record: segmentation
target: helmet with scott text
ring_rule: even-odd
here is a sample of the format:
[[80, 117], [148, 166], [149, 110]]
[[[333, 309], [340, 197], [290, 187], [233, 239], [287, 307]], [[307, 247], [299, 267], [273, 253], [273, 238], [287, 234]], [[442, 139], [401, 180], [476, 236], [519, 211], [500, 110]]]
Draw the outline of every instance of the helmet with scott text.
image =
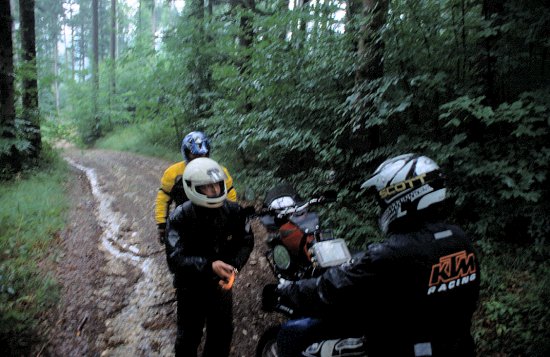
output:
[[181, 147], [181, 151], [185, 161], [188, 162], [197, 157], [208, 157], [210, 153], [210, 141], [207, 136], [203, 132], [197, 131], [193, 131], [186, 135], [182, 141]]
[[[226, 176], [222, 167], [215, 161], [209, 158], [199, 157], [188, 163], [184, 171], [182, 179], [185, 193], [192, 203], [199, 206], [210, 208], [216, 208], [222, 206], [223, 202], [226, 198], [227, 194], [227, 189], [225, 184]], [[214, 186], [215, 190], [215, 194], [210, 194], [207, 188]]]
[[369, 179], [362, 184], [361, 188], [373, 188], [376, 192], [376, 197], [381, 209], [379, 220], [379, 225], [382, 232], [386, 233], [401, 223], [422, 221], [427, 218], [427, 208], [434, 208], [436, 204], [443, 202], [446, 197], [446, 191], [445, 178], [438, 165], [431, 159], [422, 155], [409, 153], [391, 158], [383, 162]]

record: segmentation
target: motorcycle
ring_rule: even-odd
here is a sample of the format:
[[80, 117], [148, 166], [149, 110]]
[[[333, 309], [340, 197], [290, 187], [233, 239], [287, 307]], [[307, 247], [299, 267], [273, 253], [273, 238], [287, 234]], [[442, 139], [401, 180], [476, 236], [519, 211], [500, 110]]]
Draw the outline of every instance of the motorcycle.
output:
[[335, 201], [335, 193], [330, 190], [305, 202], [289, 184], [282, 184], [267, 192], [262, 209], [259, 214], [262, 225], [266, 228], [268, 233], [266, 258], [276, 278], [294, 281], [313, 277], [320, 274], [324, 268], [340, 264], [348, 260], [350, 256], [346, 243], [343, 239], [334, 239], [331, 230], [321, 230], [318, 213], [310, 211], [309, 207]]
[[[327, 269], [347, 262], [352, 258], [346, 243], [343, 239], [335, 238], [330, 231], [321, 229], [319, 217], [317, 213], [310, 210], [313, 206], [334, 201], [336, 195], [332, 192], [326, 192], [305, 202], [289, 184], [282, 184], [268, 191], [264, 200], [263, 207], [259, 213], [260, 221], [267, 230], [268, 234], [266, 241], [268, 248], [266, 255], [269, 265], [280, 284], [285, 284], [302, 279], [312, 278], [320, 275]], [[279, 300], [273, 307], [275, 311], [283, 314], [291, 319], [285, 323], [268, 328], [261, 337], [257, 345], [256, 352], [256, 357], [278, 356], [277, 347], [277, 340], [281, 333], [287, 330], [291, 334], [294, 323], [308, 324], [310, 320], [296, 314], [294, 308]], [[363, 337], [353, 338], [348, 337], [321, 341], [311, 345], [302, 352], [303, 356], [365, 356]]]

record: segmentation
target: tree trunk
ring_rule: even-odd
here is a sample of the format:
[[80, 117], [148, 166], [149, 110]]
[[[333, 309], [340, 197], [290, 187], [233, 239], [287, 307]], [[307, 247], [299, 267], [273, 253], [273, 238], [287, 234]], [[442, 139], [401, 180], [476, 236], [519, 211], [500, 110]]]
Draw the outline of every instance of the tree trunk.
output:
[[151, 21], [152, 41], [152, 45], [153, 51], [155, 48], [156, 38], [157, 26], [158, 28], [157, 20], [157, 16], [156, 11], [157, 13], [157, 8], [155, 2], [155, 0], [152, 0], [150, 5], [151, 7]]
[[98, 40], [99, 40], [98, 12], [98, 0], [92, 0], [92, 44], [93, 48], [92, 49], [93, 53], [92, 68], [92, 77], [94, 90], [98, 90], [99, 79], [98, 76], [99, 52]]
[[85, 29], [84, 18], [81, 17], [80, 32], [80, 36], [79, 57], [79, 67], [80, 81], [83, 82], [85, 81], [85, 75], [84, 70], [86, 50], [85, 47], [87, 44], [85, 41]]
[[19, 0], [20, 12], [21, 36], [21, 41], [23, 56], [23, 64], [26, 69], [23, 77], [22, 86], [22, 100], [23, 118], [29, 122], [29, 132], [28, 136], [31, 146], [29, 154], [30, 158], [36, 159], [40, 154], [42, 144], [41, 139], [38, 104], [38, 90], [37, 81], [35, 24], [35, 16], [34, 12], [35, 0]]
[[116, 6], [117, 0], [111, 0], [111, 20], [110, 54], [111, 63], [110, 64], [110, 86], [109, 101], [110, 107], [113, 101], [116, 91], [116, 40], [117, 36], [116, 25]]
[[12, 21], [10, 5], [10, 1], [0, 1], [0, 121], [0, 141], [7, 142], [9, 146], [0, 151], [0, 177], [11, 173], [20, 171], [21, 167], [20, 164], [19, 153], [14, 145], [16, 136], [15, 127], [14, 81], [13, 49], [12, 32]]
[[[385, 24], [388, 7], [388, 0], [362, 0], [362, 8], [363, 18], [370, 20], [363, 23], [359, 29], [360, 33], [357, 45], [358, 62], [355, 78], [355, 84], [361, 98], [368, 95], [363, 84], [382, 78], [384, 72], [383, 63], [384, 45], [380, 36], [380, 30]], [[368, 112], [374, 110], [369, 107], [375, 104], [360, 99], [359, 102], [362, 107], [355, 112], [362, 116], [359, 121], [360, 125], [358, 130], [352, 134], [352, 145], [359, 149], [360, 153], [367, 152], [380, 146], [380, 130], [378, 125], [370, 125], [369, 121]]]
[[[238, 39], [239, 46], [240, 46], [246, 55], [242, 57], [237, 65], [239, 70], [240, 75], [243, 77], [247, 75], [249, 64], [251, 58], [249, 54], [250, 48], [252, 46], [254, 37], [253, 20], [249, 15], [243, 14], [240, 19], [240, 31]], [[253, 107], [251, 101], [247, 97], [244, 103], [241, 108], [242, 113], [248, 113], [252, 111]], [[255, 9], [255, 0], [250, 0], [246, 3], [246, 7], [251, 10]]]
[[93, 132], [92, 133], [92, 137], [94, 140], [100, 137], [99, 130], [98, 102], [99, 86], [99, 74], [98, 70], [99, 60], [99, 50], [98, 41], [99, 37], [98, 14], [98, 0], [92, 0], [92, 44], [93, 48], [92, 73], [92, 81], [93, 87], [92, 94], [93, 106], [92, 104], [93, 111], [92, 115], [93, 115], [95, 123]]
[[[497, 59], [494, 47], [500, 35], [496, 35], [490, 36], [483, 39], [481, 46], [484, 50], [484, 54], [480, 62], [483, 67], [481, 69], [484, 89], [484, 93], [487, 99], [487, 103], [494, 108], [498, 103], [496, 88], [496, 73]], [[502, 13], [504, 9], [504, 1], [490, 0], [483, 0], [483, 15], [486, 21], [489, 21], [495, 15]], [[503, 21], [497, 18], [497, 23], [493, 23], [493, 26], [499, 25]]]
[[192, 36], [193, 45], [191, 50], [192, 54], [190, 59], [187, 64], [190, 75], [194, 79], [190, 82], [188, 89], [190, 96], [190, 116], [192, 121], [200, 119], [206, 111], [205, 109], [208, 105], [204, 96], [204, 93], [209, 91], [209, 85], [208, 80], [210, 69], [210, 59], [206, 57], [204, 49], [207, 47], [207, 36], [204, 29], [205, 25], [205, 11], [206, 5], [204, 0], [193, 0], [189, 2], [189, 18], [196, 23], [197, 31]]
[[59, 54], [57, 42], [58, 39], [56, 34], [54, 38], [53, 50], [54, 62], [54, 77], [55, 75], [54, 85], [55, 105], [57, 116], [59, 116], [60, 110], [60, 106], [59, 83]]
[[[74, 23], [72, 23], [71, 26], [71, 77], [74, 82], [75, 80], [75, 70], [76, 66], [75, 57], [75, 30]], [[73, 13], [72, 8], [71, 6], [69, 10], [70, 17], [71, 21], [73, 18]]]
[[358, 45], [359, 64], [356, 74], [356, 81], [359, 82], [365, 80], [381, 78], [383, 74], [383, 59], [384, 45], [379, 35], [379, 31], [385, 24], [388, 7], [388, 0], [363, 0], [363, 15], [372, 17], [367, 24], [361, 26], [360, 31], [360, 37]]

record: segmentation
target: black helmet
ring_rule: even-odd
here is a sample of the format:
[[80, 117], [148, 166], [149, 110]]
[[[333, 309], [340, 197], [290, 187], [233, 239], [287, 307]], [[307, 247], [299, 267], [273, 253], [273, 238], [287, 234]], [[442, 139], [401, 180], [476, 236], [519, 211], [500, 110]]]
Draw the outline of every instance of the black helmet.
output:
[[379, 220], [380, 229], [385, 233], [390, 229], [390, 225], [411, 220], [422, 220], [422, 215], [427, 208], [444, 201], [446, 197], [446, 189], [444, 176], [439, 167], [431, 158], [417, 154], [404, 154], [387, 160], [380, 165], [369, 179], [362, 184], [361, 188], [374, 188], [377, 193], [377, 199], [381, 208], [381, 212]]
[[181, 147], [181, 151], [185, 161], [188, 162], [190, 161], [190, 154], [201, 157], [208, 157], [210, 153], [210, 142], [207, 136], [203, 132], [197, 131], [193, 131], [186, 135], [182, 141]]

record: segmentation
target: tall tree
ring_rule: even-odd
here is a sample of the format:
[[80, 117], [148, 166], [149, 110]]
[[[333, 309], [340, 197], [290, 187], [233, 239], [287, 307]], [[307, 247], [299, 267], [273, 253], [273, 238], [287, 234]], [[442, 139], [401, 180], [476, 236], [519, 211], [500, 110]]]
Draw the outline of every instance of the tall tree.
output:
[[209, 103], [205, 94], [210, 92], [211, 63], [208, 57], [208, 37], [205, 28], [205, 10], [206, 8], [204, 0], [192, 0], [189, 4], [189, 12], [188, 17], [190, 21], [196, 24], [197, 30], [191, 34], [191, 56], [188, 61], [187, 67], [189, 72], [190, 78], [188, 87], [190, 98], [190, 106], [191, 110], [190, 119], [197, 120], [204, 118], [205, 114], [209, 108]]
[[73, 81], [76, 80], [76, 62], [75, 51], [76, 45], [75, 30], [75, 26], [73, 18], [73, 12], [72, 1], [70, 1], [69, 4], [69, 13], [70, 29], [71, 33], [70, 37], [71, 41], [71, 77]]
[[12, 21], [10, 3], [9, 1], [0, 1], [0, 121], [0, 138], [1, 142], [0, 149], [0, 174], [7, 174], [11, 171], [20, 171], [20, 165], [19, 154], [15, 146], [15, 140], [16, 136], [15, 127], [14, 83], [13, 47], [12, 34]]
[[21, 38], [23, 65], [25, 69], [22, 84], [22, 99], [23, 115], [24, 119], [28, 121], [29, 130], [28, 131], [28, 137], [31, 145], [30, 150], [30, 158], [37, 158], [40, 153], [42, 144], [41, 140], [40, 121], [38, 102], [37, 67], [36, 64], [36, 47], [35, 24], [35, 0], [19, 0], [20, 12]]
[[116, 29], [117, 25], [116, 16], [116, 8], [117, 0], [111, 0], [111, 5], [110, 18], [111, 22], [110, 31], [110, 57], [111, 61], [110, 76], [110, 95], [114, 96], [116, 89], [116, 72], [115, 74], [116, 66], [116, 45], [117, 33]]
[[[484, 89], [488, 104], [495, 107], [497, 103], [496, 92], [496, 69], [497, 59], [495, 53], [495, 43], [498, 37], [498, 34], [493, 34], [483, 39], [482, 47], [484, 48], [484, 55], [481, 59], [480, 63], [484, 68], [481, 69]], [[490, 0], [483, 0], [483, 5], [482, 12], [485, 20], [489, 22], [493, 20], [497, 21], [497, 16], [504, 11], [504, 1]], [[495, 27], [502, 22], [502, 18], [498, 18], [499, 23], [494, 23]]]
[[92, 78], [94, 90], [98, 90], [99, 82], [98, 74], [99, 62], [99, 37], [98, 4], [98, 0], [92, 0], [92, 57]]
[[99, 126], [100, 128], [99, 120], [98, 107], [99, 85], [99, 24], [98, 17], [99, 11], [98, 4], [98, 0], [92, 0], [92, 53], [93, 57], [92, 62], [92, 106], [93, 110], [92, 114], [94, 119], [94, 127], [95, 129], [92, 134], [92, 140], [99, 138]]
[[358, 149], [358, 154], [363, 154], [380, 146], [380, 131], [376, 115], [372, 115], [376, 110], [373, 95], [377, 92], [376, 81], [381, 79], [384, 73], [383, 58], [384, 44], [380, 34], [385, 22], [388, 9], [388, 0], [360, 0], [361, 6], [354, 4], [350, 7], [350, 11], [361, 9], [358, 32], [359, 38], [357, 45], [357, 62], [355, 76], [355, 100], [351, 105], [357, 108], [353, 110], [356, 114], [354, 120], [356, 124], [352, 128], [352, 145]]

